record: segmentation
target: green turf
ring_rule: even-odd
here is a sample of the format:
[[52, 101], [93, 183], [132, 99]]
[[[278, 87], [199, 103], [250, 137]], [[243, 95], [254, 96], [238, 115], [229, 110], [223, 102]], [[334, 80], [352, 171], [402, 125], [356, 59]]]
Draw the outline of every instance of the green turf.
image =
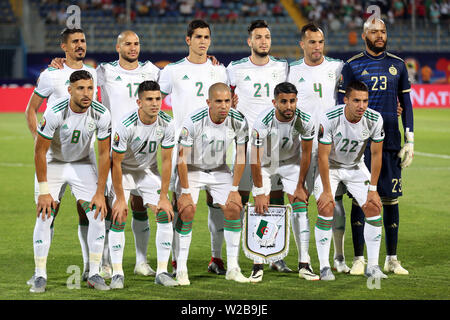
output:
[[[33, 141], [26, 127], [24, 114], [0, 114], [0, 142], [2, 150], [0, 154], [0, 192], [2, 231], [0, 235], [0, 300], [15, 300], [54, 299], [58, 300], [99, 299], [201, 300], [216, 299], [222, 300], [343, 299], [450, 299], [450, 289], [449, 229], [450, 223], [450, 159], [416, 155], [412, 166], [403, 172], [404, 195], [400, 200], [400, 235], [398, 250], [399, 258], [410, 273], [409, 277], [389, 274], [389, 279], [381, 281], [380, 289], [369, 290], [365, 277], [336, 274], [336, 282], [309, 282], [298, 278], [297, 273], [281, 274], [271, 271], [266, 266], [263, 282], [258, 284], [238, 284], [205, 272], [210, 256], [210, 244], [203, 194], [199, 200], [198, 210], [193, 226], [193, 236], [188, 264], [191, 287], [165, 288], [155, 285], [153, 277], [146, 278], [133, 275], [135, 254], [133, 237], [129, 219], [126, 229], [126, 244], [124, 256], [125, 290], [100, 292], [86, 288], [86, 284], [81, 282], [81, 289], [68, 289], [67, 282], [71, 275], [65, 271], [71, 266], [81, 266], [82, 262], [80, 246], [77, 235], [77, 217], [74, 198], [68, 191], [63, 199], [60, 212], [55, 223], [55, 233], [48, 260], [48, 283], [46, 293], [38, 295], [29, 293], [29, 288], [25, 283], [34, 272], [32, 237], [35, 219], [34, 186]], [[450, 110], [415, 110], [415, 151], [450, 156]], [[310, 249], [313, 269], [319, 269], [313, 231], [317, 213], [315, 205], [310, 205], [311, 242]], [[155, 221], [151, 218], [151, 241], [149, 245], [149, 263], [156, 269], [156, 252], [154, 244]], [[350, 265], [353, 257], [349, 218], [347, 213], [347, 230], [345, 246], [347, 261]], [[290, 251], [285, 260], [291, 268], [296, 269], [297, 253], [292, 234]], [[240, 262], [244, 274], [249, 275], [252, 262], [241, 253]], [[385, 250], [383, 242], [380, 257], [380, 264], [384, 264]], [[345, 209], [350, 213], [350, 203], [345, 196]]]

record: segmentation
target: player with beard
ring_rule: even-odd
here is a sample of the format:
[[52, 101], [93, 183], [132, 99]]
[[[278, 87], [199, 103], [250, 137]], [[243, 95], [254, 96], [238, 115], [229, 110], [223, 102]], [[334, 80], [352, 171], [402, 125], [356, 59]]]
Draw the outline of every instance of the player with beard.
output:
[[[129, 113], [137, 107], [137, 94], [139, 85], [144, 81], [158, 81], [160, 69], [149, 61], [141, 62], [138, 60], [140, 52], [140, 40], [137, 34], [129, 29], [120, 33], [117, 38], [116, 49], [119, 59], [112, 62], [100, 64], [97, 68], [97, 73], [99, 85], [101, 89], [102, 102], [110, 109], [112, 120], [112, 129], [114, 133], [118, 125], [125, 115]], [[134, 273], [145, 276], [155, 275], [155, 271], [149, 266], [147, 259], [147, 251], [150, 235], [150, 228], [147, 208], [143, 202], [142, 197], [132, 191], [130, 197], [130, 201], [132, 212], [131, 228], [133, 232], [134, 236], [136, 252], [136, 260]], [[113, 232], [119, 229], [123, 232], [123, 228], [111, 228], [112, 232], [108, 232], [107, 239], [110, 254], [112, 254], [112, 248], [116, 243], [120, 242], [121, 237], [120, 232]], [[105, 248], [103, 262], [102, 275], [109, 277], [110, 273], [107, 248]], [[107, 221], [107, 228], [111, 223], [111, 221]], [[111, 193], [108, 198], [113, 198]]]
[[[86, 70], [92, 75], [94, 86], [94, 100], [96, 96], [97, 80], [95, 69], [83, 63], [86, 53], [86, 39], [83, 29], [70, 29], [66, 28], [61, 32], [60, 39], [60, 47], [65, 53], [65, 59], [60, 69], [52, 67], [48, 68], [41, 73], [37, 82], [37, 85], [32, 94], [26, 108], [25, 114], [29, 130], [36, 141], [38, 124], [37, 117], [37, 112], [46, 98], [48, 104], [52, 104], [58, 99], [69, 96], [68, 88], [70, 83], [69, 79], [71, 74], [75, 71], [80, 70]], [[86, 280], [89, 269], [87, 236], [88, 230], [88, 221], [83, 209], [77, 202], [77, 207], [79, 218], [78, 234], [82, 250], [84, 266], [83, 279]], [[52, 237], [54, 232], [54, 219], [51, 230]], [[55, 211], [55, 219], [59, 208], [59, 202]], [[90, 155], [95, 158], [94, 149]], [[32, 279], [26, 283], [31, 285]]]
[[[118, 35], [116, 45], [116, 50], [120, 59], [107, 63], [101, 63], [97, 68], [98, 84], [101, 90], [102, 103], [110, 109], [112, 120], [112, 131], [115, 132], [116, 126], [121, 120], [125, 114], [130, 112], [137, 107], [137, 89], [140, 83], [147, 80], [158, 81], [160, 69], [149, 61], [142, 62], [138, 61], [140, 50], [140, 40], [137, 34], [130, 30], [125, 30]], [[131, 194], [130, 199], [133, 218], [131, 224], [135, 240], [136, 254], [136, 263], [134, 273], [146, 276], [155, 275], [155, 271], [147, 264], [147, 249], [150, 235], [149, 222], [147, 213], [147, 209], [143, 204], [142, 197]], [[103, 256], [101, 276], [109, 279], [112, 275], [109, 253], [109, 231], [111, 224], [110, 219], [106, 219], [106, 226], [107, 230], [105, 242], [105, 251]], [[63, 58], [55, 58], [52, 62], [51, 66], [58, 68], [62, 68], [65, 61]]]
[[[248, 28], [248, 35], [247, 43], [251, 50], [250, 56], [237, 61], [232, 61], [227, 68], [230, 85], [234, 93], [240, 98], [235, 108], [244, 115], [248, 122], [250, 132], [260, 112], [273, 105], [274, 91], [275, 86], [282, 82], [286, 81], [288, 70], [288, 62], [284, 59], [279, 59], [275, 58], [270, 55], [271, 43], [271, 33], [268, 24], [262, 20], [257, 20], [252, 22]], [[251, 168], [249, 162], [246, 166], [239, 188], [243, 206], [248, 202], [249, 196], [252, 186]], [[279, 177], [275, 175], [272, 178], [275, 192], [271, 192], [271, 204], [284, 204], [284, 197]], [[258, 282], [262, 280], [263, 272], [263, 264], [259, 261], [254, 261], [253, 271], [251, 277], [251, 282]], [[272, 268], [282, 272], [291, 272], [282, 259], [271, 265]], [[248, 154], [247, 159], [250, 159], [250, 145], [247, 149]]]
[[[288, 81], [294, 84], [298, 91], [299, 107], [310, 114], [317, 130], [321, 115], [325, 110], [336, 106], [338, 80], [344, 63], [340, 60], [331, 58], [324, 55], [325, 40], [323, 32], [313, 22], [304, 26], [301, 31], [301, 39], [299, 44], [303, 51], [303, 58], [290, 63]], [[310, 257], [308, 253], [310, 236], [309, 229], [309, 220], [307, 211], [291, 214], [292, 227], [298, 250], [299, 276], [308, 280], [315, 280], [319, 278], [311, 272]], [[345, 212], [342, 199], [346, 188], [341, 184], [336, 193], [333, 224], [334, 262], [334, 268], [339, 272], [349, 273], [350, 269], [345, 263], [344, 250], [345, 226]], [[318, 164], [318, 142], [315, 138], [313, 142], [311, 162], [306, 179], [306, 185], [309, 195], [313, 194], [315, 178], [319, 175]]]
[[[110, 150], [111, 118], [108, 110], [101, 104], [93, 100], [95, 89], [92, 74], [85, 70], [77, 70], [70, 75], [68, 91], [70, 95], [56, 100], [49, 105], [41, 119], [37, 129], [38, 134], [35, 145], [35, 164], [36, 168], [35, 189], [35, 199], [37, 207], [37, 217], [33, 235], [33, 240], [35, 267], [35, 274], [32, 278], [30, 292], [40, 293], [45, 291], [47, 279], [47, 259], [51, 242], [51, 226], [54, 216], [54, 209], [63, 196], [68, 184], [72, 193], [85, 212], [85, 216], [88, 221], [88, 235], [89, 273], [88, 286], [100, 290], [110, 290], [98, 273], [104, 245], [105, 225], [104, 217], [107, 211], [104, 193], [107, 178], [110, 167]], [[99, 158], [98, 167], [95, 158], [91, 158], [94, 137], [97, 137]]]
[[[386, 256], [384, 271], [407, 275], [408, 271], [401, 266], [396, 254], [398, 237], [399, 217], [398, 197], [402, 195], [401, 176], [401, 169], [407, 167], [411, 164], [413, 157], [414, 136], [413, 131], [413, 111], [410, 96], [411, 88], [405, 63], [402, 59], [386, 51], [387, 39], [386, 27], [382, 19], [369, 19], [364, 25], [362, 37], [366, 44], [366, 50], [348, 60], [343, 68], [339, 88], [339, 101], [342, 101], [347, 84], [354, 80], [363, 81], [369, 88], [369, 108], [377, 111], [383, 116], [385, 136], [383, 147], [383, 159], [381, 172], [377, 188], [383, 204], [383, 215], [386, 238]], [[361, 208], [353, 204], [351, 217], [355, 256], [351, 274], [364, 274], [364, 216]], [[402, 148], [397, 113], [397, 106], [398, 102], [402, 108], [402, 119], [405, 141]], [[369, 146], [365, 151], [365, 160], [367, 167], [370, 167], [371, 158]]]

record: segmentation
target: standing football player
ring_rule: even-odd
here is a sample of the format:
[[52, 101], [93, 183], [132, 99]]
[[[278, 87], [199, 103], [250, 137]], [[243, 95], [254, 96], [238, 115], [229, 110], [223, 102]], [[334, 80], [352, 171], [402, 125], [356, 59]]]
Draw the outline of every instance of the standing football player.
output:
[[[48, 104], [52, 104], [60, 98], [69, 96], [68, 89], [70, 83], [69, 79], [71, 74], [75, 71], [80, 70], [85, 70], [92, 74], [94, 86], [94, 100], [96, 96], [97, 86], [97, 76], [94, 68], [83, 63], [86, 53], [86, 38], [83, 29], [72, 29], [66, 28], [61, 32], [60, 39], [60, 47], [65, 53], [65, 61], [59, 68], [49, 67], [40, 74], [37, 85], [33, 92], [28, 103], [25, 113], [26, 118], [29, 129], [34, 139], [36, 140], [38, 123], [37, 118], [37, 112], [46, 98]], [[87, 236], [88, 230], [88, 220], [83, 209], [77, 201], [77, 209], [79, 217], [78, 235], [82, 251], [83, 263], [83, 280], [86, 280], [89, 268]], [[59, 202], [54, 213], [55, 219], [59, 209]], [[95, 152], [92, 147], [91, 156], [95, 158]], [[54, 221], [51, 228], [52, 236], [54, 232]], [[32, 284], [29, 280], [27, 284]]]
[[[271, 43], [271, 33], [268, 24], [262, 20], [257, 20], [252, 22], [248, 28], [248, 36], [247, 43], [251, 51], [251, 55], [240, 60], [233, 61], [228, 65], [227, 70], [232, 91], [240, 98], [235, 108], [244, 115], [248, 122], [250, 132], [257, 117], [262, 111], [268, 107], [272, 106], [272, 102], [275, 86], [280, 83], [286, 81], [288, 70], [288, 62], [284, 59], [279, 59], [275, 58], [270, 55]], [[243, 203], [243, 207], [248, 202], [249, 196], [252, 186], [252, 181], [250, 164], [247, 164], [239, 188]], [[280, 180], [278, 176], [273, 176], [273, 191], [271, 197], [271, 204], [284, 204], [284, 195], [282, 191], [282, 185], [278, 183]], [[263, 262], [255, 260], [251, 276], [250, 277], [252, 281], [257, 282], [261, 281], [263, 276]], [[270, 265], [272, 268], [281, 272], [292, 272], [282, 259]], [[249, 159], [250, 149], [248, 145], [248, 154], [247, 159]]]
[[[115, 132], [116, 125], [120, 122], [124, 115], [136, 108], [137, 92], [137, 88], [141, 82], [149, 80], [158, 81], [160, 69], [149, 61], [142, 62], [138, 60], [140, 52], [140, 47], [141, 43], [137, 34], [130, 30], [125, 30], [118, 35], [115, 49], [118, 54], [118, 60], [107, 63], [101, 63], [96, 70], [98, 78], [98, 84], [101, 90], [102, 103], [110, 109], [112, 120], [112, 132]], [[147, 276], [155, 275], [155, 272], [150, 266], [147, 261], [147, 251], [150, 234], [150, 229], [147, 210], [143, 203], [141, 195], [133, 194], [134, 190], [130, 196], [130, 203], [132, 211], [132, 218], [131, 227], [135, 240], [136, 260], [134, 272], [139, 275]], [[102, 270], [101, 275], [105, 278], [111, 278], [111, 270], [108, 241], [111, 222], [108, 216], [106, 223], [106, 228], [105, 251], [102, 260]], [[54, 58], [51, 65], [57, 68], [61, 68], [65, 60], [60, 58]]]
[[[356, 79], [365, 83], [369, 89], [369, 108], [377, 111], [383, 116], [385, 136], [383, 147], [383, 162], [377, 189], [383, 204], [383, 216], [386, 238], [386, 248], [387, 254], [384, 267], [385, 272], [392, 272], [405, 275], [409, 272], [402, 267], [397, 258], [397, 250], [399, 219], [398, 197], [402, 196], [402, 184], [401, 171], [412, 163], [414, 150], [413, 111], [410, 96], [411, 88], [405, 63], [402, 59], [386, 51], [387, 39], [386, 24], [380, 19], [376, 18], [365, 21], [362, 37], [366, 44], [366, 50], [348, 60], [343, 67], [339, 90], [339, 96], [340, 102], [345, 94], [345, 88], [348, 83]], [[354, 204], [352, 208], [352, 227], [355, 255], [351, 274], [364, 274], [364, 218], [361, 208]], [[404, 143], [402, 148], [397, 113], [397, 106], [399, 102], [403, 110], [401, 115], [404, 129]], [[365, 153], [365, 164], [370, 168], [371, 158], [369, 146]]]
[[[324, 56], [325, 41], [323, 32], [313, 22], [304, 26], [301, 31], [300, 46], [303, 52], [303, 58], [290, 64], [288, 81], [294, 84], [298, 91], [298, 100], [301, 108], [310, 114], [317, 130], [321, 114], [327, 109], [336, 106], [338, 80], [343, 66], [343, 61]], [[341, 184], [336, 194], [333, 224], [334, 262], [334, 268], [339, 272], [349, 273], [350, 269], [345, 262], [344, 249], [345, 227], [345, 213], [342, 199], [345, 187]], [[310, 235], [309, 230], [309, 220], [306, 211], [292, 215], [292, 226], [298, 250], [299, 276], [310, 280], [312, 271], [310, 264], [310, 257], [308, 253]], [[318, 143], [314, 138], [310, 168], [307, 175], [306, 184], [309, 195], [313, 193], [315, 179], [318, 175], [317, 153]]]
[[[183, 122], [191, 112], [205, 105], [208, 91], [210, 86], [215, 83], [220, 82], [227, 83], [228, 81], [226, 70], [224, 66], [214, 64], [208, 57], [207, 53], [211, 43], [211, 31], [209, 26], [204, 20], [194, 20], [189, 23], [185, 40], [189, 48], [189, 52], [188, 56], [176, 62], [168, 64], [161, 72], [160, 78], [159, 82], [163, 96], [170, 94], [175, 125], [175, 136], [178, 137], [181, 130]], [[220, 275], [225, 275], [226, 272], [222, 258], [222, 249], [224, 238], [224, 216], [220, 207], [214, 206], [211, 202], [211, 198], [207, 192], [208, 218], [208, 226], [211, 237], [211, 259], [208, 265], [208, 271]], [[177, 252], [177, 244], [174, 238], [173, 251]], [[174, 269], [176, 269], [176, 262], [172, 261]], [[174, 150], [174, 158], [178, 152]], [[174, 206], [175, 216], [178, 214]], [[172, 259], [176, 258], [176, 252]], [[173, 181], [171, 184], [173, 190]], [[174, 222], [176, 223], [176, 216]]]
[[[35, 146], [36, 184], [35, 191], [35, 198], [37, 206], [37, 217], [33, 237], [35, 268], [35, 274], [32, 279], [30, 291], [36, 293], [45, 292], [47, 280], [47, 258], [51, 242], [51, 236], [50, 227], [53, 220], [54, 210], [64, 194], [65, 189], [68, 184], [73, 194], [84, 211], [89, 224], [87, 234], [89, 266], [88, 286], [100, 290], [109, 290], [100, 274], [100, 264], [104, 246], [106, 206], [104, 195], [108, 173], [110, 168], [110, 150], [111, 118], [108, 110], [101, 104], [92, 100], [95, 89], [92, 74], [85, 70], [74, 71], [70, 76], [69, 97], [64, 97], [55, 101], [48, 106], [37, 128], [38, 135]], [[99, 152], [99, 167], [91, 156], [92, 142], [97, 135]]]

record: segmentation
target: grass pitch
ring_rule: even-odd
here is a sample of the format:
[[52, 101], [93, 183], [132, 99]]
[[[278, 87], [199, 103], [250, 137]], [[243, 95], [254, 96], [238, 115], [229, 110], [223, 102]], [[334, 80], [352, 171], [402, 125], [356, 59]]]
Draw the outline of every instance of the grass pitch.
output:
[[[27, 128], [23, 114], [0, 114], [0, 178], [0, 215], [3, 226], [0, 236], [0, 300], [7, 300], [239, 300], [397, 300], [448, 300], [450, 296], [450, 260], [449, 255], [450, 227], [450, 109], [423, 110], [419, 109], [415, 111], [415, 157], [412, 166], [403, 171], [403, 185], [404, 195], [400, 200], [400, 226], [398, 254], [403, 266], [410, 271], [410, 276], [400, 276], [389, 274], [389, 279], [383, 280], [378, 289], [368, 289], [366, 277], [336, 274], [336, 281], [326, 282], [319, 281], [309, 282], [299, 278], [297, 273], [281, 274], [265, 268], [263, 283], [253, 284], [240, 284], [224, 280], [223, 276], [212, 275], [206, 271], [210, 256], [210, 240], [207, 225], [207, 212], [203, 192], [199, 200], [198, 209], [193, 226], [193, 236], [188, 264], [191, 285], [187, 287], [165, 288], [154, 284], [154, 277], [141, 277], [133, 274], [135, 258], [134, 240], [129, 219], [125, 230], [126, 242], [124, 255], [125, 289], [106, 292], [101, 292], [87, 288], [82, 281], [79, 289], [69, 289], [67, 283], [73, 283], [74, 270], [82, 267], [82, 258], [77, 233], [78, 220], [74, 197], [67, 191], [55, 222], [55, 232], [47, 263], [48, 275], [47, 291], [42, 294], [31, 294], [26, 282], [34, 272], [32, 237], [35, 222], [33, 141]], [[315, 205], [311, 200], [309, 211], [311, 236], [310, 253], [314, 270], [319, 269], [313, 231], [317, 213]], [[350, 223], [350, 202], [346, 196], [344, 200], [347, 216], [347, 229], [345, 247], [347, 264], [351, 265], [353, 257]], [[150, 216], [151, 234], [148, 259], [152, 267], [156, 269], [156, 251], [154, 242], [156, 229], [154, 218]], [[284, 259], [292, 269], [297, 269], [297, 252], [292, 234], [289, 255]], [[249, 276], [252, 262], [241, 253], [240, 264], [244, 274]], [[380, 266], [384, 265], [385, 251], [383, 242], [380, 255]], [[224, 248], [222, 256], [227, 257]]]

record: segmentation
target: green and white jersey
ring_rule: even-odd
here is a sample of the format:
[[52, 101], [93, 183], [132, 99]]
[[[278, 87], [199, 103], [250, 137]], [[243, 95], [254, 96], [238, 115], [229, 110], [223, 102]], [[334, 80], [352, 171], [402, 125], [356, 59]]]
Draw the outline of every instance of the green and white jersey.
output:
[[143, 170], [150, 168], [157, 173], [157, 151], [159, 144], [163, 148], [171, 148], [175, 146], [174, 127], [174, 122], [169, 115], [161, 111], [158, 114], [157, 119], [153, 124], [147, 125], [140, 120], [138, 113], [138, 107], [135, 110], [127, 114], [117, 126], [112, 143], [112, 150], [119, 153], [125, 153], [122, 163], [122, 168], [124, 172], [134, 172]]
[[41, 73], [38, 80], [36, 88], [34, 89], [34, 93], [43, 98], [47, 98], [47, 105], [54, 105], [54, 102], [58, 99], [69, 96], [68, 87], [70, 84], [70, 76], [73, 72], [81, 70], [86, 70], [92, 75], [94, 84], [94, 93], [93, 100], [97, 100], [97, 76], [96, 72], [94, 68], [84, 64], [81, 69], [73, 69], [69, 67], [65, 64], [63, 64], [63, 69], [59, 69], [51, 67], [48, 68]]
[[327, 110], [325, 114], [321, 118], [318, 135], [318, 139], [319, 143], [328, 144], [332, 144], [329, 160], [330, 168], [356, 168], [363, 160], [364, 151], [369, 140], [376, 142], [384, 141], [383, 118], [377, 111], [368, 108], [361, 119], [358, 123], [352, 123], [348, 121], [345, 115], [345, 105], [339, 105]]
[[197, 109], [205, 106], [209, 88], [213, 84], [220, 82], [228, 84], [228, 81], [225, 67], [222, 65], [213, 65], [209, 58], [204, 64], [199, 64], [191, 63], [186, 57], [176, 62], [168, 64], [161, 72], [159, 83], [161, 88], [161, 92], [165, 94], [170, 94], [174, 120], [175, 120], [176, 136], [180, 132], [183, 122], [188, 116], [192, 112]]
[[227, 163], [227, 152], [233, 153], [229, 148], [234, 141], [237, 144], [245, 144], [248, 140], [248, 125], [244, 116], [239, 112], [233, 109], [230, 110], [226, 119], [220, 124], [212, 123], [208, 106], [197, 110], [190, 114], [183, 123], [183, 127], [180, 134], [179, 143], [183, 146], [188, 147], [192, 147], [191, 157], [187, 160], [189, 165], [201, 170], [210, 170], [215, 169]]
[[[325, 56], [323, 61], [320, 65], [314, 66], [310, 66], [305, 63], [303, 59], [290, 63], [288, 81], [296, 86], [298, 92], [297, 96], [298, 100], [298, 105], [305, 111], [309, 113], [312, 117], [316, 128], [318, 128], [321, 116], [324, 111], [335, 106], [337, 101], [337, 87], [341, 71], [344, 64], [343, 61], [326, 57]], [[314, 141], [313, 150], [317, 150], [317, 140]]]
[[87, 111], [82, 113], [74, 113], [70, 107], [70, 98], [61, 98], [48, 106], [38, 126], [37, 131], [40, 135], [47, 139], [52, 140], [49, 152], [47, 152], [47, 162], [85, 162], [90, 163], [94, 160], [89, 156], [94, 142], [95, 132], [98, 140], [104, 140], [111, 136], [111, 119], [110, 114], [106, 107], [94, 100]]
[[116, 125], [123, 119], [124, 115], [137, 108], [136, 100], [138, 99], [137, 92], [139, 84], [148, 80], [158, 81], [160, 69], [149, 61], [139, 62], [138, 67], [133, 70], [127, 70], [122, 68], [118, 60], [113, 62], [100, 64], [97, 68], [98, 84], [101, 90], [102, 103], [110, 110], [112, 118], [112, 126], [114, 131]]
[[309, 114], [297, 108], [296, 107], [294, 118], [288, 122], [281, 122], [276, 117], [274, 107], [270, 107], [261, 112], [254, 124], [251, 136], [251, 144], [258, 147], [264, 147], [264, 153], [261, 160], [261, 166], [264, 167], [282, 162], [299, 164], [301, 156], [301, 140], [312, 140], [315, 135], [315, 131], [314, 124]]
[[231, 87], [235, 87], [235, 92], [238, 96], [239, 100], [236, 109], [243, 113], [249, 124], [251, 129], [257, 117], [263, 110], [272, 105], [272, 100], [274, 97], [274, 90], [275, 86], [282, 82], [286, 81], [288, 72], [288, 62], [284, 59], [279, 59], [269, 56], [269, 62], [264, 65], [256, 65], [252, 63], [250, 57], [247, 57], [237, 61], [232, 61], [227, 68], [228, 75]]

